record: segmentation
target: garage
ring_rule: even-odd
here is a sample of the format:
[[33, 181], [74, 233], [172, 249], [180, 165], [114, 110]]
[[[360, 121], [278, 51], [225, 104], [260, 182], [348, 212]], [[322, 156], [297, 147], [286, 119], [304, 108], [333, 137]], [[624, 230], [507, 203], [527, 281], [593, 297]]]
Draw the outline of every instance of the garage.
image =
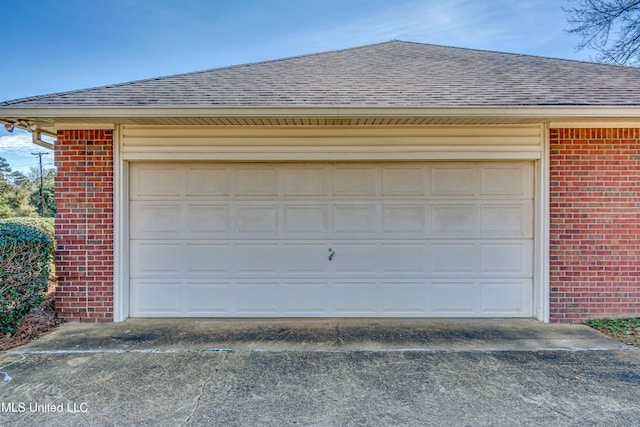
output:
[[55, 136], [57, 269], [56, 310], [66, 321], [121, 322], [130, 317], [412, 316], [455, 317], [532, 317], [541, 321], [581, 322], [589, 318], [633, 316], [638, 305], [634, 291], [637, 264], [628, 255], [636, 253], [636, 194], [629, 192], [638, 139], [638, 105], [626, 95], [639, 77], [628, 69], [544, 58], [395, 41], [372, 45], [8, 101], [1, 106], [4, 126], [33, 130], [32, 143], [47, 146], [41, 134]]
[[534, 214], [534, 161], [330, 162], [217, 163], [133, 161], [129, 166], [129, 273], [130, 317], [529, 317], [533, 316]]

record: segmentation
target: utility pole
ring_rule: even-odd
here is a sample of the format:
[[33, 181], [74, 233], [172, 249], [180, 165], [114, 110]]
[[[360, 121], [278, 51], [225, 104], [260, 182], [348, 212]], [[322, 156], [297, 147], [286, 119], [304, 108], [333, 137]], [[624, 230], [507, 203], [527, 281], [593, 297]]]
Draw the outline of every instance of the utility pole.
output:
[[40, 184], [41, 206], [41, 217], [44, 217], [45, 201], [44, 197], [43, 178], [43, 172], [42, 157], [43, 155], [47, 155], [50, 153], [44, 152], [38, 152], [36, 153], [31, 153], [32, 155], [40, 157], [39, 158], [39, 170]]

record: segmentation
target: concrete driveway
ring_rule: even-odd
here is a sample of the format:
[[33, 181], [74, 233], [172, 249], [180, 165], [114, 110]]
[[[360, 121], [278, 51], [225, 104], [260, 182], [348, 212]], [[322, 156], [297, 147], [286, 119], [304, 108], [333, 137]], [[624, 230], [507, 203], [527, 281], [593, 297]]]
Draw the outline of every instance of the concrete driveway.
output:
[[27, 426], [147, 425], [152, 426], [308, 426], [385, 426], [390, 425], [445, 426], [629, 426], [640, 425], [640, 353], [581, 325], [548, 325], [529, 320], [327, 320], [131, 320], [117, 324], [68, 324], [37, 341], [0, 356], [0, 425]]

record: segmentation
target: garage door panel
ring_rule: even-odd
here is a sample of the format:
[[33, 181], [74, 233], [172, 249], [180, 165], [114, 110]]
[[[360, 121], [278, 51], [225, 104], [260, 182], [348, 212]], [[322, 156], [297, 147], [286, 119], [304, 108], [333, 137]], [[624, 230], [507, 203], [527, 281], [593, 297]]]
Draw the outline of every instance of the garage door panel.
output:
[[231, 244], [190, 243], [184, 245], [183, 249], [185, 253], [183, 257], [185, 264], [185, 274], [205, 274], [226, 275], [230, 274], [231, 254], [232, 249]]
[[533, 207], [531, 201], [524, 201], [517, 203], [507, 203], [494, 201], [490, 203], [482, 203], [480, 206], [480, 236], [495, 237], [516, 237], [533, 238], [533, 220], [532, 215]]
[[283, 292], [283, 309], [286, 314], [294, 316], [325, 315], [333, 311], [332, 302], [332, 286], [325, 282], [285, 282]]
[[284, 231], [285, 237], [295, 237], [299, 236], [306, 237], [319, 237], [328, 235], [328, 207], [321, 205], [301, 205], [303, 204], [294, 205], [286, 204], [284, 207]]
[[329, 252], [327, 246], [322, 243], [288, 243], [283, 245], [283, 254], [282, 261], [284, 274], [293, 275], [327, 275], [331, 264], [328, 261]]
[[476, 215], [475, 214], [476, 209], [474, 204], [464, 204], [442, 203], [434, 203], [431, 207], [431, 231], [434, 236], [470, 236], [474, 235], [476, 231], [475, 222]]
[[385, 315], [408, 316], [424, 316], [431, 311], [428, 305], [429, 301], [428, 294], [429, 289], [424, 282], [382, 282], [382, 311]]
[[368, 275], [377, 273], [380, 259], [380, 245], [373, 243], [340, 243], [332, 245], [331, 249], [335, 254], [330, 261], [327, 253], [325, 259], [331, 263], [333, 270], [336, 274], [361, 274]]
[[533, 162], [417, 162], [413, 163], [159, 164], [133, 163], [130, 168], [130, 281], [131, 315], [144, 317], [199, 316], [230, 317], [321, 316], [531, 316], [533, 287]]
[[341, 203], [333, 206], [333, 214], [332, 218], [333, 226], [333, 233], [340, 235], [348, 234], [367, 235], [373, 235], [377, 233], [376, 205], [372, 203]]
[[467, 316], [478, 312], [475, 306], [477, 301], [476, 288], [474, 281], [459, 281], [434, 281], [431, 290], [431, 299], [432, 309], [435, 314], [443, 315], [462, 316]]
[[532, 269], [530, 260], [533, 255], [533, 248], [531, 243], [527, 242], [503, 242], [499, 243], [483, 243], [479, 245], [480, 253], [480, 275], [509, 275], [519, 277], [528, 276], [532, 276]]
[[274, 316], [281, 313], [280, 300], [280, 295], [278, 282], [264, 282], [239, 282], [233, 287], [232, 294], [232, 311], [240, 315], [261, 316]]
[[380, 312], [380, 296], [379, 287], [374, 281], [368, 282], [346, 282], [336, 281], [334, 287], [334, 311], [336, 315], [373, 315]]
[[304, 167], [284, 167], [284, 196], [294, 197], [296, 196], [315, 199], [320, 198], [326, 198], [329, 194], [327, 167], [309, 166]]
[[187, 238], [219, 237], [228, 234], [231, 226], [231, 215], [229, 206], [217, 204], [191, 204], [185, 206], [185, 233]]
[[493, 165], [481, 166], [480, 171], [481, 195], [496, 196], [514, 196], [524, 198], [533, 198], [533, 193], [532, 166], [527, 167], [507, 165], [491, 164]]
[[278, 170], [274, 167], [247, 166], [238, 168], [235, 172], [235, 195], [240, 197], [245, 196], [277, 196], [279, 188], [278, 181]]
[[428, 169], [421, 165], [409, 166], [383, 166], [382, 171], [382, 196], [426, 196], [426, 174]]
[[431, 195], [436, 196], [471, 196], [475, 194], [474, 187], [475, 167], [472, 165], [460, 165], [456, 166], [433, 166], [431, 170]]
[[238, 233], [243, 234], [249, 234], [254, 237], [257, 234], [275, 236], [278, 232], [278, 214], [279, 210], [278, 205], [239, 205], [233, 211], [233, 215], [235, 222], [235, 228]]
[[385, 203], [382, 207], [382, 233], [404, 234], [408, 234], [424, 236], [426, 232], [427, 212], [425, 204], [417, 204], [405, 201], [400, 201], [392, 203]]
[[481, 282], [481, 310], [483, 314], [520, 316], [527, 313], [532, 297], [529, 291], [532, 285], [531, 281], [527, 279], [523, 280], [512, 280], [502, 281], [498, 279]]
[[236, 268], [235, 272], [240, 275], [247, 274], [259, 274], [263, 275], [268, 274], [277, 274], [278, 270], [279, 248], [277, 243], [238, 243], [235, 248], [235, 256]]
[[152, 316], [156, 317], [171, 316], [178, 316], [183, 312], [181, 304], [182, 293], [180, 281], [152, 280], [131, 280], [131, 286], [132, 290], [131, 297], [132, 316]]
[[131, 180], [132, 194], [138, 199], [155, 199], [159, 197], [178, 197], [181, 191], [180, 168], [175, 166], [143, 165], [134, 169], [131, 174]]
[[177, 243], [164, 242], [147, 242], [133, 241], [131, 247], [131, 256], [134, 261], [131, 271], [131, 277], [137, 277], [147, 275], [179, 275], [181, 272], [180, 260], [181, 262], [181, 245]]
[[131, 202], [130, 208], [131, 212], [130, 216], [131, 236], [132, 239], [159, 238], [180, 238], [182, 225], [181, 218], [181, 206], [177, 203], [170, 204], [166, 203], [161, 204], [155, 203]]
[[185, 171], [186, 189], [185, 196], [190, 197], [217, 196], [229, 196], [231, 193], [231, 169], [226, 167], [190, 167]]
[[423, 243], [382, 243], [382, 253], [381, 274], [407, 275], [424, 275], [428, 272], [427, 253], [427, 245]]
[[441, 242], [431, 244], [431, 266], [434, 276], [451, 275], [472, 275], [476, 270], [476, 259], [477, 245], [473, 243], [457, 243]]
[[333, 196], [373, 196], [377, 195], [378, 171], [378, 166], [336, 166], [333, 175]]
[[189, 315], [201, 315], [208, 316], [212, 314], [220, 316], [229, 314], [230, 296], [232, 291], [232, 287], [231, 283], [218, 281], [212, 282], [186, 282], [184, 289], [186, 295], [185, 310]]

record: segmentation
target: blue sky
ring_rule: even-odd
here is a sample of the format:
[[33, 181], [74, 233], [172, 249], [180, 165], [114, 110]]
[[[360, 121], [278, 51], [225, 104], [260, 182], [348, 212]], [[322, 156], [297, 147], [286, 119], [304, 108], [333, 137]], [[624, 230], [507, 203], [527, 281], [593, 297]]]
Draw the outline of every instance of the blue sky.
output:
[[[0, 101], [24, 97], [251, 62], [266, 60], [387, 41], [393, 39], [589, 61], [591, 52], [576, 52], [577, 37], [566, 34], [566, 14], [562, 9], [573, 5], [568, 0], [262, 0], [33, 0], [15, 1], [4, 9], [0, 33], [3, 46], [3, 60], [0, 69]], [[0, 127], [0, 156], [7, 158], [14, 169], [25, 170], [37, 164], [37, 157], [30, 154], [40, 149], [30, 144], [30, 136], [23, 132], [8, 133]]]

